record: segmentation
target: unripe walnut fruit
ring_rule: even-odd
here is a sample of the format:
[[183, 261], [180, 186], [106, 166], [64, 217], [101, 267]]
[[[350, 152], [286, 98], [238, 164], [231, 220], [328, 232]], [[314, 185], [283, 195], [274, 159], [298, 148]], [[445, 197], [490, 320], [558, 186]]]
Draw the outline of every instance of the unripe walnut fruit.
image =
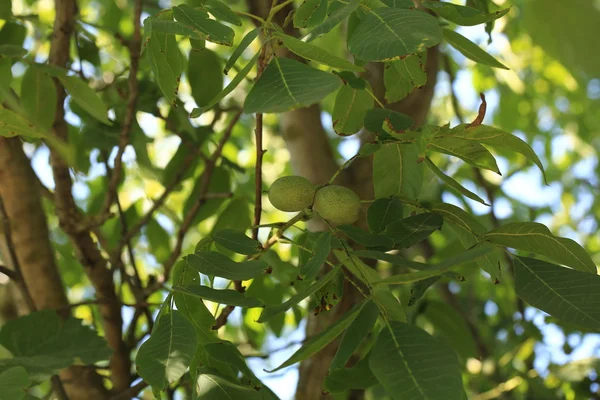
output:
[[277, 179], [269, 188], [268, 195], [269, 200], [274, 207], [282, 211], [291, 212], [295, 212], [300, 211], [312, 205], [314, 199], [316, 188], [310, 181], [303, 177], [299, 176], [285, 176]]
[[356, 193], [349, 189], [341, 186], [333, 185], [326, 186], [318, 190], [315, 196], [315, 200], [313, 206], [313, 210], [322, 218], [335, 225], [342, 225], [351, 224], [359, 219], [361, 211], [361, 203], [360, 199]]

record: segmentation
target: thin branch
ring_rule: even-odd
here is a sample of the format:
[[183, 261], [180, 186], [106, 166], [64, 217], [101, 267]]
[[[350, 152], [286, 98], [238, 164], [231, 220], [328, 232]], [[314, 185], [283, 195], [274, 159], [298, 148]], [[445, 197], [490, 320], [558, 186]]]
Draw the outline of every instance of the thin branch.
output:
[[18, 274], [13, 270], [3, 265], [0, 265], [0, 273], [4, 274], [5, 275], [10, 279], [16, 282], [19, 278]]
[[122, 160], [125, 149], [129, 142], [129, 137], [135, 121], [136, 111], [136, 105], [139, 93], [138, 88], [137, 74], [139, 66], [141, 43], [141, 26], [142, 0], [135, 0], [133, 17], [134, 29], [133, 35], [128, 44], [130, 55], [130, 68], [128, 80], [128, 85], [129, 95], [124, 118], [120, 133], [118, 149], [114, 163], [114, 172], [109, 185], [104, 202], [102, 215], [105, 215], [110, 209], [112, 204], [117, 196], [117, 188], [121, 179], [123, 170], [123, 164]]
[[232, 135], [233, 129], [242, 115], [242, 110], [237, 111], [224, 132], [223, 136], [219, 142], [211, 157], [206, 164], [200, 183], [200, 190], [198, 198], [191, 208], [186, 214], [177, 234], [176, 244], [168, 259], [163, 265], [164, 271], [163, 277], [155, 282], [157, 283], [148, 289], [150, 293], [161, 288], [163, 284], [168, 281], [171, 271], [173, 266], [179, 258], [183, 247], [183, 242], [186, 234], [191, 227], [196, 216], [201, 206], [205, 203], [214, 169], [221, 155], [225, 145]]

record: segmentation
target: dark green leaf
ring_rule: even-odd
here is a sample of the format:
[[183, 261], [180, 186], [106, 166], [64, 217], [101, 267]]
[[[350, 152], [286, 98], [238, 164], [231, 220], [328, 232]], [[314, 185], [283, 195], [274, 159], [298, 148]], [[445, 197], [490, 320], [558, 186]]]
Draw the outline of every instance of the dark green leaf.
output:
[[258, 28], [250, 31], [243, 37], [239, 45], [236, 47], [231, 56], [228, 60], [223, 71], [225, 75], [228, 74], [229, 70], [234, 66], [236, 62], [243, 53], [258, 36], [260, 32]]
[[266, 262], [259, 260], [252, 260], [241, 262], [236, 262], [219, 253], [210, 251], [211, 252], [200, 252], [186, 256], [184, 259], [189, 266], [197, 271], [206, 275], [220, 277], [233, 280], [249, 280], [263, 273], [267, 266]]
[[209, 0], [204, 2], [203, 2], [202, 6], [209, 12], [217, 19], [239, 26], [241, 26], [242, 22], [235, 12], [234, 12], [225, 4], [221, 1], [217, 0]]
[[27, 69], [22, 79], [21, 88], [21, 104], [24, 110], [32, 121], [42, 128], [48, 130], [52, 127], [56, 104], [56, 86], [49, 75], [33, 66]]
[[478, 353], [475, 340], [469, 326], [463, 317], [452, 305], [439, 301], [428, 301], [426, 305], [424, 316], [432, 323], [435, 329], [435, 333], [438, 334], [465, 360], [471, 357], [477, 357]]
[[0, 331], [0, 344], [12, 353], [13, 358], [0, 360], [0, 370], [7, 366], [23, 366], [31, 374], [51, 374], [71, 365], [78, 359], [88, 364], [109, 359], [111, 352], [104, 339], [100, 337], [89, 327], [82, 325], [82, 321], [71, 317], [65, 320], [61, 320], [55, 311], [46, 310], [34, 312], [26, 316], [6, 322]]
[[419, 262], [409, 260], [399, 254], [390, 254], [379, 251], [371, 250], [357, 250], [352, 253], [358, 257], [381, 260], [398, 266], [405, 267], [418, 270], [427, 270], [433, 267], [429, 264], [426, 264]]
[[340, 7], [331, 13], [324, 22], [321, 23], [313, 29], [310, 33], [305, 36], [309, 36], [309, 41], [313, 40], [329, 32], [339, 24], [348, 18], [353, 11], [357, 9], [360, 3], [360, 0], [350, 0], [348, 3]]
[[364, 124], [365, 128], [371, 132], [381, 136], [381, 135], [386, 136], [387, 134], [384, 125], [390, 130], [394, 132], [401, 133], [413, 126], [414, 122], [409, 116], [391, 110], [380, 108], [375, 108], [368, 111], [365, 117]]
[[375, 287], [372, 292], [373, 301], [376, 303], [385, 322], [394, 321], [406, 322], [406, 315], [404, 309], [399, 300], [390, 290], [387, 286], [381, 285]]
[[356, 318], [352, 322], [342, 336], [338, 349], [329, 367], [330, 372], [339, 368], [344, 368], [346, 364], [350, 359], [363, 340], [372, 330], [376, 322], [379, 315], [379, 309], [375, 303], [366, 299], [366, 303]]
[[25, 56], [27, 54], [27, 50], [21, 47], [21, 46], [9, 44], [0, 44], [0, 56], [14, 58], [21, 58]]
[[185, 285], [183, 286], [174, 286], [172, 290], [177, 293], [177, 292], [222, 304], [251, 308], [258, 307], [264, 307], [263, 303], [256, 299], [244, 296], [243, 294], [233, 290], [222, 289], [222, 290], [210, 288], [206, 286], [190, 285]]
[[328, 4], [328, 0], [305, 0], [297, 9], [294, 15], [294, 26], [297, 28], [311, 28], [323, 22], [327, 15]]
[[77, 76], [64, 76], [59, 78], [66, 90], [74, 101], [82, 108], [97, 120], [111, 126], [111, 122], [107, 117], [107, 107], [93, 89], [89, 87], [87, 83]]
[[250, 255], [258, 253], [262, 248], [261, 244], [256, 240], [250, 238], [240, 231], [233, 229], [224, 229], [216, 232], [213, 236], [214, 243], [215, 242], [223, 247], [239, 254]]
[[403, 195], [412, 198], [417, 198], [420, 192], [423, 179], [423, 165], [417, 161], [418, 153], [414, 145], [408, 145], [396, 143], [392, 143], [383, 146], [374, 156], [373, 167], [373, 177], [375, 193], [375, 198], [386, 198], [392, 196], [399, 196]]
[[341, 80], [332, 74], [318, 70], [298, 61], [287, 58], [274, 57], [271, 61], [259, 79], [246, 98], [243, 109], [247, 113], [274, 113], [287, 111], [291, 109], [310, 105], [322, 100], [325, 96], [334, 91], [340, 86]]
[[369, 247], [383, 247], [389, 249], [394, 248], [394, 241], [389, 237], [379, 234], [374, 234], [355, 226], [351, 225], [344, 225], [337, 228], [345, 233], [349, 238], [358, 243], [364, 246]]
[[469, 140], [452, 137], [443, 137], [441, 138], [437, 138], [433, 141], [429, 143], [428, 147], [434, 151], [454, 156], [463, 160], [469, 164], [479, 168], [487, 169], [501, 175], [493, 155], [483, 146], [474, 140]]
[[177, 21], [193, 29], [199, 36], [201, 38], [208, 41], [232, 47], [235, 33], [231, 28], [216, 21], [208, 18], [208, 16], [205, 12], [198, 9], [195, 9], [186, 4], [182, 4], [173, 8], [173, 15]]
[[0, 394], [0, 399], [7, 400], [20, 400], [24, 398], [26, 394], [26, 390], [31, 384], [31, 380], [25, 368], [19, 366], [19, 367], [10, 368], [0, 373], [0, 388], [2, 391]]
[[496, 20], [507, 14], [511, 10], [509, 8], [491, 13], [484, 13], [475, 8], [454, 4], [447, 2], [427, 1], [423, 3], [424, 7], [432, 10], [441, 17], [458, 25], [467, 26], [472, 26]]
[[218, 94], [223, 90], [223, 77], [221, 61], [217, 53], [207, 49], [199, 51], [191, 50], [189, 58], [187, 73], [188, 80], [191, 88], [192, 95], [197, 105], [201, 107], [205, 106]]
[[160, 315], [149, 339], [141, 345], [136, 357], [135, 361], [138, 374], [157, 391], [161, 391], [169, 385], [179, 380], [186, 371], [196, 348], [196, 336], [193, 325], [178, 311], [171, 310], [167, 313]]
[[260, 400], [261, 396], [260, 392], [249, 386], [243, 386], [231, 379], [220, 376], [210, 369], [202, 368], [199, 372], [197, 377], [194, 383], [195, 391], [201, 395], [198, 399], [207, 400], [230, 400], [235, 399]]
[[533, 222], [520, 222], [516, 223], [510, 223], [499, 227], [487, 233], [483, 238], [493, 243], [509, 247], [542, 255], [554, 261], [568, 266], [581, 271], [597, 274], [597, 269], [595, 264], [583, 247], [571, 239], [554, 236], [547, 227], [542, 224]]
[[600, 329], [600, 276], [565, 268], [539, 260], [525, 257], [515, 257], [514, 261], [515, 273], [515, 288], [517, 295], [531, 305], [559, 318], [564, 322], [571, 323], [587, 328], [596, 330]]
[[385, 230], [388, 224], [394, 222], [403, 218], [403, 207], [401, 201], [396, 197], [392, 197], [388, 198], [381, 198], [374, 201], [369, 207], [367, 213], [367, 221], [370, 231], [376, 234], [378, 234]]
[[367, 61], [384, 61], [398, 59], [404, 56], [420, 52], [439, 43], [442, 37], [442, 32], [436, 19], [430, 15], [421, 11], [396, 8], [384, 8], [373, 9], [359, 24], [348, 43], [348, 50], [358, 58]]
[[443, 223], [443, 219], [440, 215], [433, 213], [424, 213], [413, 216], [388, 224], [383, 234], [393, 239], [397, 248], [407, 248], [423, 240], [435, 231], [440, 229]]
[[359, 132], [363, 127], [365, 117], [368, 111], [373, 108], [374, 102], [373, 98], [367, 90], [355, 89], [348, 85], [343, 85], [339, 90], [336, 96], [332, 117], [333, 127], [336, 133], [343, 136], [348, 136]]
[[485, 205], [489, 205], [482, 199], [479, 196], [467, 189], [455, 180], [452, 178], [446, 175], [427, 157], [425, 160], [425, 164], [429, 167], [429, 169], [445, 183], [451, 188], [462, 194], [466, 197], [479, 202]]
[[311, 60], [331, 67], [350, 71], [363, 72], [363, 68], [355, 65], [348, 61], [331, 54], [326, 50], [314, 45], [284, 34], [280, 32], [275, 32], [274, 36], [282, 40], [285, 46], [292, 52], [308, 60]]
[[356, 305], [339, 319], [319, 333], [304, 342], [303, 346], [294, 353], [290, 358], [274, 369], [266, 372], [271, 373], [292, 365], [308, 358], [319, 352], [341, 334], [345, 330], [347, 329], [360, 313], [364, 306], [369, 302], [364, 301]]
[[465, 400], [464, 391], [462, 384], [461, 369], [456, 354], [448, 347], [444, 345], [419, 328], [400, 322], [392, 321], [381, 333], [371, 353], [369, 364], [372, 372], [393, 399]]
[[270, 307], [269, 305], [264, 309], [257, 322], [264, 322], [278, 314], [286, 311], [290, 308], [326, 285], [336, 276], [340, 269], [339, 266], [330, 271], [316, 282], [310, 286], [304, 288], [285, 302], [279, 305]]
[[322, 232], [313, 245], [313, 256], [303, 265], [299, 269], [299, 274], [303, 280], [310, 282], [316, 277], [323, 264], [325, 263], [331, 250], [331, 234], [328, 232]]
[[350, 368], [337, 369], [330, 371], [330, 372], [325, 379], [323, 386], [326, 391], [333, 393], [339, 393], [354, 389], [366, 389], [377, 384], [377, 380], [371, 371], [368, 364], [368, 356], [358, 362], [354, 367]]
[[384, 70], [385, 98], [388, 103], [396, 102], [404, 98], [416, 88], [422, 87], [427, 82], [427, 76], [424, 67], [424, 63], [421, 59], [420, 54], [405, 57], [400, 60], [391, 61], [385, 64]]
[[505, 66], [470, 40], [458, 33], [444, 28], [443, 31], [444, 37], [449, 44], [456, 49], [466, 57], [478, 63], [490, 66], [495, 68], [510, 69]]

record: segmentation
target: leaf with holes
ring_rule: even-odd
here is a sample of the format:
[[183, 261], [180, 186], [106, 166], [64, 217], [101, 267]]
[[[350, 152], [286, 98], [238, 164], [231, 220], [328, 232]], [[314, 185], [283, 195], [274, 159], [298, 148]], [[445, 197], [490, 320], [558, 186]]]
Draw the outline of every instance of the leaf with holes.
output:
[[524, 257], [515, 257], [514, 261], [515, 275], [515, 289], [518, 296], [531, 305], [554, 316], [565, 322], [572, 323], [587, 328], [596, 330], [600, 329], [600, 276], [574, 270], [566, 268], [540, 260]]
[[334, 91], [341, 85], [341, 80], [332, 74], [318, 70], [298, 61], [287, 58], [274, 57], [246, 98], [243, 109], [247, 113], [275, 113], [287, 111], [291, 109], [311, 105], [322, 100], [325, 96]]
[[383, 330], [378, 338], [369, 358], [369, 367], [379, 382], [393, 399], [401, 400], [412, 399], [447, 400], [464, 400], [465, 396], [462, 382], [460, 365], [457, 357], [453, 350], [417, 327], [400, 322], [392, 321]]
[[432, 16], [421, 11], [398, 8], [389, 8], [385, 7], [372, 10], [357, 26], [348, 44], [349, 51], [361, 60], [370, 61], [385, 61], [398, 59], [405, 56], [418, 53], [439, 43], [442, 37], [442, 32], [436, 19]]
[[202, 39], [219, 44], [232, 47], [235, 34], [233, 30], [229, 27], [209, 18], [207, 13], [199, 9], [196, 9], [186, 4], [182, 4], [173, 8], [173, 15], [177, 21], [193, 29], [198, 35]]
[[597, 267], [585, 249], [571, 239], [554, 236], [547, 227], [542, 224], [533, 222], [518, 222], [504, 225], [492, 230], [483, 236], [484, 239], [492, 243], [542, 255], [554, 261], [568, 266], [581, 271], [597, 274]]

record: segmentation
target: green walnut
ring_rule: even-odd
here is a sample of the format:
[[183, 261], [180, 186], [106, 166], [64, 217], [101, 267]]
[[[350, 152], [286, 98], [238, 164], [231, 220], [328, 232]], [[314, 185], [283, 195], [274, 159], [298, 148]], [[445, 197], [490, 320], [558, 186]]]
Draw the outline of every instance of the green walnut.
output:
[[269, 200], [274, 207], [282, 211], [289, 212], [295, 212], [300, 211], [312, 205], [316, 190], [315, 186], [311, 182], [305, 178], [300, 176], [285, 176], [277, 179], [269, 188], [268, 195]]
[[315, 200], [313, 206], [313, 210], [322, 218], [335, 225], [342, 225], [351, 224], [359, 219], [361, 211], [361, 203], [360, 199], [356, 193], [349, 189], [341, 186], [333, 185], [326, 186], [318, 190], [315, 196]]

